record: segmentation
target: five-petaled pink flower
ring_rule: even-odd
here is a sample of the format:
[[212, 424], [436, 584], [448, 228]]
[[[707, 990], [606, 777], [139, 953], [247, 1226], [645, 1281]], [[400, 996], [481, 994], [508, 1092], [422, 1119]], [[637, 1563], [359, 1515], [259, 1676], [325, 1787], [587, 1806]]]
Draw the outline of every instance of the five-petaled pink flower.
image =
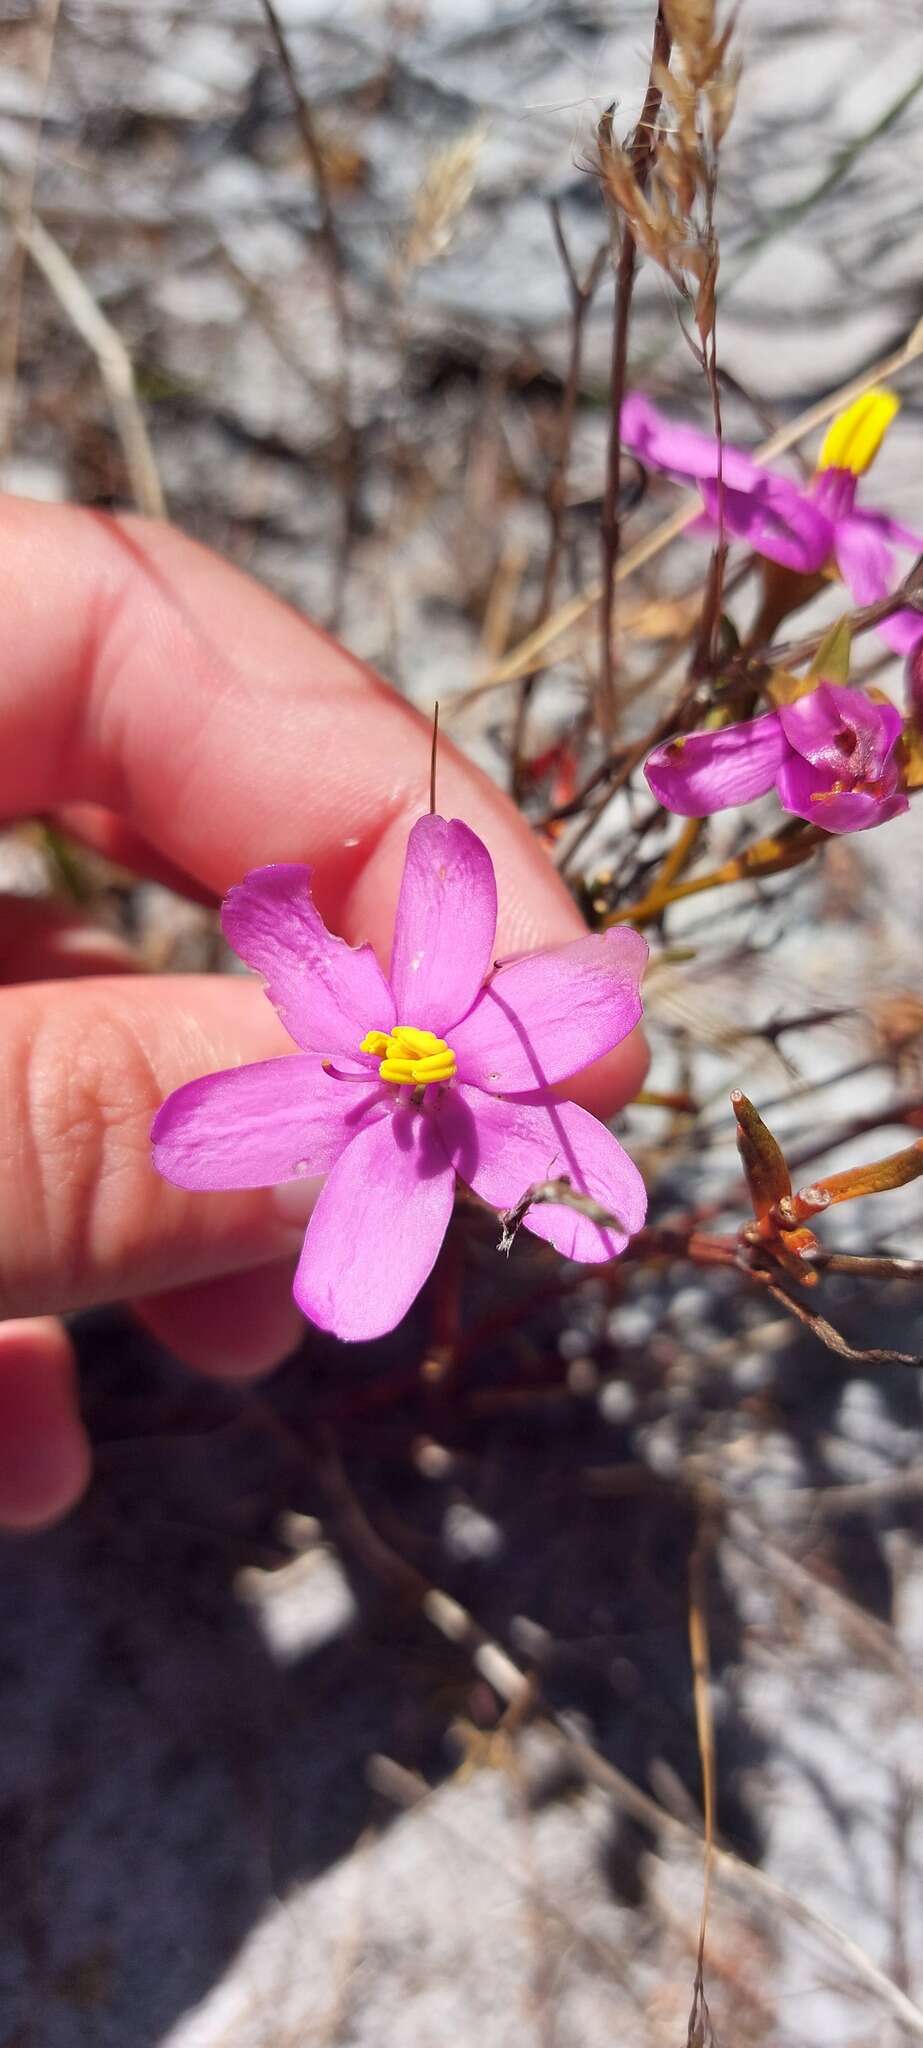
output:
[[570, 1259], [600, 1263], [618, 1254], [644, 1221], [647, 1195], [639, 1172], [608, 1128], [580, 1107], [556, 1100], [549, 1090], [618, 1044], [638, 1022], [646, 942], [627, 927], [494, 966], [497, 886], [488, 849], [464, 823], [427, 815], [409, 833], [388, 979], [368, 944], [354, 949], [327, 930], [310, 898], [310, 868], [277, 864], [256, 870], [230, 892], [223, 909], [223, 930], [238, 955], [265, 978], [266, 991], [300, 1052], [204, 1077], [174, 1092], [160, 1109], [153, 1127], [154, 1163], [165, 1179], [192, 1190], [241, 1189], [327, 1175], [308, 1226], [294, 1289], [299, 1306], [317, 1325], [346, 1339], [369, 1339], [393, 1329], [409, 1307], [434, 1265], [452, 1210], [457, 1177], [498, 1210], [513, 1207], [534, 1184], [561, 1177], [598, 1202], [619, 1226], [605, 1228], [566, 1204], [535, 1205], [524, 1224]]
[[902, 717], [891, 703], [874, 701], [859, 690], [823, 681], [813, 690], [775, 712], [717, 730], [678, 737], [655, 749], [645, 764], [645, 775], [656, 797], [667, 809], [688, 816], [701, 816], [758, 798], [774, 786], [783, 808], [833, 833], [856, 831], [884, 822], [909, 807], [894, 749], [902, 733]]
[[[923, 552], [923, 537], [884, 513], [855, 505], [858, 480], [869, 466], [899, 405], [893, 394], [883, 390], [867, 393], [834, 419], [824, 440], [809, 489], [756, 462], [744, 449], [723, 442], [720, 461], [725, 532], [748, 543], [755, 552], [793, 571], [812, 576], [833, 561], [858, 605], [874, 604], [888, 596], [898, 581], [891, 550], [893, 545]], [[666, 418], [647, 398], [636, 392], [625, 396], [619, 429], [623, 443], [644, 466], [696, 484], [704, 501], [704, 521], [712, 531], [718, 526], [718, 443], [714, 436]], [[923, 639], [923, 614], [906, 606], [880, 622], [877, 630], [892, 649], [905, 654]]]

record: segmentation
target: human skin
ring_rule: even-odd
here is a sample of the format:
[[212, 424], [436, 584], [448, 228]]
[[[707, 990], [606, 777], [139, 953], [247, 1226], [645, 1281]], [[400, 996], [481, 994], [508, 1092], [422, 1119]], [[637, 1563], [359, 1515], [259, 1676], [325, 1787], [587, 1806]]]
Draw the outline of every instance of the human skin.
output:
[[[141, 873], [170, 880], [215, 903], [250, 868], [275, 861], [312, 863], [315, 897], [327, 923], [354, 944], [369, 939], [386, 960], [408, 829], [428, 804], [430, 726], [367, 667], [240, 572], [170, 528], [78, 510], [0, 499], [0, 614], [6, 623], [0, 679], [0, 820], [54, 812], [86, 841]], [[305, 1189], [194, 1196], [161, 1181], [151, 1170], [149, 1132], [154, 1110], [174, 1088], [209, 1071], [290, 1051], [290, 1043], [257, 983], [239, 978], [135, 973], [125, 948], [48, 908], [0, 898], [0, 1468], [0, 1524], [28, 1529], [62, 1514], [85, 1487], [90, 1456], [78, 1413], [72, 1344], [57, 1317], [96, 1303], [126, 1299], [178, 1358], [212, 1376], [245, 1377], [268, 1370], [291, 1350], [305, 1328], [289, 1292], [305, 1218]], [[463, 819], [487, 842], [499, 877], [501, 954], [563, 943], [581, 933], [581, 919], [542, 849], [501, 793], [442, 739], [437, 770], [440, 811]], [[566, 1093], [606, 1117], [637, 1092], [647, 1064], [639, 1032], [573, 1081]]]

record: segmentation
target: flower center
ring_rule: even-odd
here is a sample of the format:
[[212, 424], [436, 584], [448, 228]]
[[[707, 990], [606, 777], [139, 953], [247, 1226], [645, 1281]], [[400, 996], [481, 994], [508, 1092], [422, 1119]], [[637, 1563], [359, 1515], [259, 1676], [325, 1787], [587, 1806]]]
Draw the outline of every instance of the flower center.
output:
[[379, 1075], [381, 1079], [399, 1085], [423, 1086], [452, 1079], [456, 1071], [456, 1056], [448, 1044], [430, 1031], [407, 1025], [396, 1025], [390, 1033], [372, 1029], [362, 1041], [359, 1050], [379, 1059]]

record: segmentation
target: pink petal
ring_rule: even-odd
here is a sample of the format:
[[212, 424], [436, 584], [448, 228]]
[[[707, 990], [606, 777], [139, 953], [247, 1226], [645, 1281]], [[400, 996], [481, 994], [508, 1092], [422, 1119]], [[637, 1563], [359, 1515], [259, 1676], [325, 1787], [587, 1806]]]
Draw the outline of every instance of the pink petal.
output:
[[388, 1031], [396, 1020], [391, 992], [370, 945], [353, 948], [328, 931], [311, 899], [309, 867], [277, 864], [254, 870], [229, 892], [222, 909], [222, 926], [229, 943], [247, 964], [265, 977], [267, 994], [294, 1040], [307, 1052], [353, 1054], [370, 1028]]
[[[735, 490], [726, 478], [723, 496], [724, 525], [726, 533], [744, 541], [757, 553], [799, 573], [810, 574], [821, 568], [833, 549], [834, 529], [825, 511], [787, 479], [768, 471], [756, 471], [755, 480], [747, 491]], [[702, 481], [699, 486], [712, 527], [718, 527], [718, 483]]]
[[574, 1074], [623, 1040], [640, 1019], [642, 1008], [639, 986], [648, 955], [647, 943], [639, 933], [624, 927], [517, 960], [499, 970], [479, 995], [471, 1011], [450, 1033], [460, 1078], [492, 1092], [513, 1093], [536, 1090]]
[[883, 512], [870, 508], [861, 508], [855, 516], [866, 526], [874, 528], [891, 544], [909, 549], [916, 554], [923, 553], [923, 534], [907, 526]]
[[892, 704], [876, 702], [860, 690], [839, 684], [823, 683], [794, 702], [779, 709], [779, 719], [790, 746], [807, 761], [843, 780], [879, 779], [902, 731], [902, 716]]
[[772, 713], [712, 732], [698, 733], [672, 740], [652, 751], [643, 769], [652, 791], [666, 809], [688, 816], [701, 816], [758, 798], [771, 788], [789, 749], [777, 714]]
[[[640, 393], [631, 392], [623, 400], [620, 421], [620, 439], [645, 467], [698, 482], [718, 476], [718, 444], [714, 436], [668, 418]], [[732, 444], [723, 443], [721, 474], [728, 488], [747, 493], [769, 475], [747, 453]]]
[[854, 513], [837, 521], [835, 536], [836, 559], [842, 575], [857, 603], [861, 605], [871, 604], [887, 596], [896, 579], [896, 572], [889, 546], [875, 523], [861, 514]]
[[310, 1220], [295, 1282], [295, 1298], [305, 1314], [319, 1326], [341, 1338], [356, 1341], [374, 1338], [392, 1330], [403, 1318], [432, 1269], [452, 1213], [455, 1177], [432, 1118], [400, 1102], [392, 1113], [365, 1127], [346, 1149], [330, 1172]]
[[496, 929], [497, 893], [492, 859], [484, 843], [462, 822], [428, 815], [417, 822], [409, 836], [396, 918], [391, 966], [391, 984], [397, 1009], [397, 1021], [443, 1034], [469, 1009], [490, 965]]
[[[819, 568], [831, 552], [833, 537], [830, 521], [816, 504], [790, 480], [760, 466], [744, 450], [725, 442], [722, 446], [720, 467], [723, 490], [723, 520], [726, 533], [744, 540], [758, 552], [798, 572], [809, 573]], [[714, 436], [667, 418], [639, 393], [629, 393], [623, 403], [620, 425], [621, 439], [644, 466], [699, 483], [711, 528], [718, 526], [718, 443]]]
[[154, 1164], [163, 1177], [176, 1185], [195, 1190], [246, 1189], [273, 1185], [281, 1181], [325, 1173], [368, 1118], [380, 1114], [390, 1092], [375, 1081], [337, 1081], [327, 1075], [316, 1057], [294, 1055], [207, 1075], [178, 1089], [164, 1102], [153, 1123]]
[[[838, 522], [836, 530], [836, 557], [842, 576], [856, 602], [861, 605], [875, 603], [889, 594], [898, 581], [898, 574], [888, 541], [923, 547], [917, 536], [881, 515], [860, 512]], [[909, 652], [923, 637], [923, 615], [911, 608], [902, 608], [878, 624], [876, 630], [889, 646], [899, 653]]]
[[908, 808], [908, 798], [899, 786], [896, 771], [890, 770], [881, 795], [863, 791], [832, 791], [836, 776], [831, 771], [817, 767], [793, 752], [780, 773], [777, 786], [780, 802], [785, 809], [832, 834], [839, 834], [867, 829], [882, 824]]
[[902, 608], [879, 623], [875, 630], [891, 649], [900, 654], [909, 654], [923, 639], [923, 614], [914, 609]]
[[854, 505], [859, 480], [855, 473], [838, 466], [831, 466], [815, 472], [810, 485], [810, 494], [812, 499], [832, 521], [837, 522], [851, 513]]
[[439, 1111], [439, 1130], [461, 1178], [484, 1200], [501, 1211], [511, 1209], [531, 1186], [566, 1176], [576, 1192], [588, 1194], [624, 1225], [624, 1229], [600, 1227], [578, 1211], [561, 1204], [534, 1205], [527, 1213], [524, 1226], [553, 1245], [564, 1256], [583, 1262], [599, 1262], [617, 1255], [645, 1220], [647, 1197], [641, 1173], [605, 1126], [574, 1104], [500, 1099], [475, 1088], [458, 1084], [447, 1092]]

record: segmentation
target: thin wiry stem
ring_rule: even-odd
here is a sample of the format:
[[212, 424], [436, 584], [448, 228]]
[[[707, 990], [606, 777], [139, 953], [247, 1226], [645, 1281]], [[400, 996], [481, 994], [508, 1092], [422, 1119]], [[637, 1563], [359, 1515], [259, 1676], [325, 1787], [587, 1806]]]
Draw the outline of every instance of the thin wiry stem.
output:
[[[602, 244], [583, 279], [578, 276], [565, 238], [558, 204], [552, 201], [550, 212], [555, 242], [568, 284], [571, 308], [569, 352], [559, 421], [557, 450], [546, 493], [549, 535], [541, 588], [532, 631], [539, 630], [553, 608], [563, 546], [568, 474], [587, 317], [608, 256], [608, 244]], [[513, 795], [520, 799], [523, 793], [523, 753], [529, 705], [539, 676], [537, 670], [524, 677], [519, 695], [512, 744], [511, 786]]]
[[435, 815], [436, 809], [436, 783], [439, 722], [439, 704], [438, 699], [434, 705], [433, 725], [431, 747], [429, 799], [430, 815]]
[[[600, 686], [598, 707], [601, 727], [608, 738], [615, 727], [615, 652], [614, 647], [616, 572], [621, 542], [620, 494], [621, 490], [621, 414], [626, 382], [629, 325], [637, 262], [637, 244], [629, 220], [623, 219], [616, 275], [616, 290], [612, 337], [609, 432], [606, 476], [601, 523], [602, 589], [600, 624]], [[643, 194], [656, 150], [656, 133], [662, 98], [659, 74], [669, 65], [672, 43], [662, 4], [657, 9], [648, 82], [643, 107], [628, 153], [637, 189]]]

